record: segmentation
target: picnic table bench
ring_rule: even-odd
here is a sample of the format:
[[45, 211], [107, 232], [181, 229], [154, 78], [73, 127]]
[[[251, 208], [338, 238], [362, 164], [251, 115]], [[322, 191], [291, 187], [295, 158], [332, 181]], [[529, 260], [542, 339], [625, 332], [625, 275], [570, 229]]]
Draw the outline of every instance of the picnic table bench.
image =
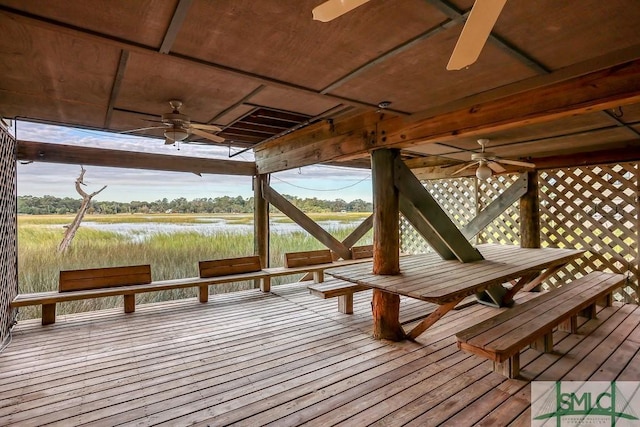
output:
[[626, 280], [624, 275], [599, 272], [593, 272], [571, 282], [502, 312], [496, 316], [483, 321], [456, 334], [459, 349], [493, 360], [493, 370], [510, 378], [518, 377], [519, 370], [519, 355], [521, 350], [529, 345], [538, 351], [549, 352], [553, 351], [553, 331], [555, 327], [571, 333], [577, 333], [577, 316], [582, 315], [588, 318], [594, 318], [596, 314], [596, 302], [604, 297], [606, 307], [612, 304], [612, 291], [621, 286]]

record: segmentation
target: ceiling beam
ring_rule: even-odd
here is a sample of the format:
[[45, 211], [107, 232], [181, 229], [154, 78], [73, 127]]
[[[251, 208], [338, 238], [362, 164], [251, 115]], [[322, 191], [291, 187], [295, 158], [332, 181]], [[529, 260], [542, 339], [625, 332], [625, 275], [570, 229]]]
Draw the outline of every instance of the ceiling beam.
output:
[[129, 52], [126, 50], [121, 50], [121, 53], [119, 61], [110, 96], [107, 111], [105, 118], [104, 125], [105, 128], [109, 128], [111, 120], [115, 105], [116, 99], [117, 99], [129, 56]]
[[[415, 145], [474, 136], [481, 136], [487, 133], [510, 129], [634, 103], [640, 102], [640, 60], [633, 60], [625, 63], [532, 89], [482, 103], [407, 123], [401, 118], [369, 113], [353, 118], [315, 125], [282, 137], [256, 149], [255, 156], [259, 173], [269, 173], [292, 168], [357, 156], [377, 148], [406, 148]], [[535, 77], [538, 86], [540, 77], [553, 80], [555, 72], [545, 76]]]
[[163, 41], [159, 50], [160, 54], [168, 54], [171, 50], [178, 34], [186, 18], [188, 11], [192, 4], [192, 0], [180, 0], [174, 12], [172, 19], [164, 37]]
[[255, 164], [251, 162], [156, 154], [69, 145], [18, 140], [17, 145], [17, 160], [22, 161], [88, 165], [96, 166], [165, 171], [230, 175], [255, 176]]
[[[9, 15], [11, 19], [19, 21], [27, 25], [33, 25], [67, 35], [114, 46], [132, 52], [136, 52], [153, 55], [162, 55], [177, 62], [191, 66], [196, 65], [213, 69], [238, 77], [244, 78], [257, 83], [290, 90], [301, 93], [324, 97], [344, 104], [371, 109], [377, 109], [377, 105], [329, 94], [323, 94], [314, 89], [230, 67], [185, 55], [169, 52], [165, 54], [161, 54], [156, 48], [132, 41], [86, 29], [12, 8], [4, 5], [0, 5], [0, 12]], [[386, 110], [399, 115], [408, 116], [407, 112], [390, 108]]]

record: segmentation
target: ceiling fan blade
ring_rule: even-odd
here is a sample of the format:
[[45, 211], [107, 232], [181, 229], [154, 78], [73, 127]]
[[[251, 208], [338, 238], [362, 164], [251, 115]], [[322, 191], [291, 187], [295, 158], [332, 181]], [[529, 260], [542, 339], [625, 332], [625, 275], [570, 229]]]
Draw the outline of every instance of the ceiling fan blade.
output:
[[329, 0], [316, 7], [312, 10], [313, 19], [323, 22], [328, 22], [368, 2], [370, 0]]
[[506, 169], [499, 164], [498, 161], [494, 160], [491, 160], [487, 162], [487, 166], [494, 172], [499, 174], [500, 173], [506, 172]]
[[460, 35], [448, 64], [447, 65], [447, 70], [460, 70], [472, 64], [476, 61], [490, 34], [492, 29], [507, 0], [476, 0]]
[[191, 133], [210, 140], [218, 143], [222, 143], [225, 142], [225, 138], [203, 131], [199, 129], [191, 127]]
[[213, 125], [197, 123], [192, 123], [190, 124], [191, 128], [195, 128], [205, 130], [216, 132], [220, 132], [222, 129], [217, 126]]
[[529, 168], [535, 168], [535, 164], [534, 163], [519, 161], [507, 159], [501, 159], [503, 158], [499, 159], [495, 160], [500, 163], [505, 164], [524, 167]]
[[148, 127], [135, 129], [117, 132], [120, 134], [125, 134], [143, 131], [147, 130], [158, 129], [164, 129], [167, 127], [165, 126], [155, 126], [151, 127]]
[[472, 162], [453, 172], [452, 175], [457, 175], [464, 171], [465, 170], [475, 166], [479, 162]]

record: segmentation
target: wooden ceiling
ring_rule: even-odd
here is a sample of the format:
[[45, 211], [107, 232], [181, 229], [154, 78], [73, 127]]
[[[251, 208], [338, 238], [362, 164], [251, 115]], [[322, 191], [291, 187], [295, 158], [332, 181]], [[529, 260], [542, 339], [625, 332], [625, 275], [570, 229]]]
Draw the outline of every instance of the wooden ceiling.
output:
[[[0, 116], [116, 131], [154, 126], [162, 113], [169, 112], [168, 100], [179, 99], [184, 102], [183, 112], [195, 122], [218, 124], [231, 145], [256, 148], [258, 171], [267, 172], [318, 162], [366, 159], [368, 149], [386, 146], [400, 147], [415, 167], [448, 166], [468, 159], [478, 137], [491, 138], [491, 150], [504, 157], [535, 159], [616, 150], [632, 160], [640, 145], [640, 97], [633, 80], [640, 80], [635, 64], [640, 58], [640, 8], [635, 0], [560, 2], [554, 0], [508, 1], [478, 62], [463, 71], [446, 71], [446, 65], [473, 0], [373, 0], [330, 23], [313, 22], [310, 11], [324, 0], [47, 0], [0, 0], [0, 57], [3, 71], [0, 81]], [[497, 121], [495, 113], [470, 126], [464, 112], [473, 112], [476, 106], [503, 100], [521, 94], [513, 111], [518, 113], [534, 96], [555, 98], [528, 120]], [[598, 79], [564, 86], [565, 103], [543, 91], [545, 87], [600, 72]], [[445, 132], [431, 133], [426, 123], [458, 111], [459, 121]], [[619, 85], [606, 82], [622, 68], [632, 75]], [[419, 126], [422, 131], [406, 143], [392, 140]], [[589, 85], [600, 88], [608, 88], [590, 93], [573, 96]], [[381, 101], [392, 102], [386, 110], [375, 114]]]

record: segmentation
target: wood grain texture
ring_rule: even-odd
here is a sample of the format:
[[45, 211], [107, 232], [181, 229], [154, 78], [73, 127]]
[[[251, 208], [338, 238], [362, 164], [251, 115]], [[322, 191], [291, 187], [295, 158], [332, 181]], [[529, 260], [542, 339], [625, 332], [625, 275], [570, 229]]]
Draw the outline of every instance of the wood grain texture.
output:
[[[457, 350], [454, 333], [496, 314], [496, 309], [478, 305], [452, 311], [415, 341], [390, 344], [371, 339], [370, 292], [354, 293], [354, 314], [347, 316], [336, 312], [335, 302], [309, 295], [304, 283], [275, 286], [271, 295], [252, 290], [210, 296], [212, 304], [200, 305], [190, 300], [138, 305], [135, 315], [123, 316], [120, 309], [61, 315], [56, 324], [42, 329], [38, 320], [21, 321], [15, 328], [12, 343], [3, 351], [0, 372], [3, 402], [0, 412], [0, 425], [152, 424], [253, 425], [351, 424], [476, 425], [492, 426], [508, 424], [529, 408], [530, 379], [554, 380], [636, 381], [640, 372], [636, 343], [640, 337], [640, 309], [634, 305], [616, 305], [599, 311], [597, 320], [581, 322], [578, 336], [554, 331], [555, 355], [549, 356], [527, 349], [520, 354], [521, 379], [513, 382], [491, 372], [490, 362]], [[413, 325], [412, 319], [429, 312], [433, 305], [401, 296], [400, 320]], [[535, 299], [541, 295], [523, 295]]]
[[136, 266], [129, 266], [74, 270], [60, 271], [59, 276], [59, 292], [86, 290], [129, 285], [146, 284], [151, 282], [151, 272], [150, 265], [140, 265]]
[[394, 160], [399, 157], [399, 150], [375, 150], [371, 155], [372, 167], [373, 197], [374, 211], [373, 274], [392, 275], [398, 274], [400, 270], [399, 261], [400, 244], [399, 237], [399, 193], [394, 184]]
[[260, 256], [253, 256], [239, 257], [214, 260], [200, 261], [198, 265], [200, 277], [204, 278], [211, 277], [216, 277], [228, 275], [258, 272], [262, 270]]

